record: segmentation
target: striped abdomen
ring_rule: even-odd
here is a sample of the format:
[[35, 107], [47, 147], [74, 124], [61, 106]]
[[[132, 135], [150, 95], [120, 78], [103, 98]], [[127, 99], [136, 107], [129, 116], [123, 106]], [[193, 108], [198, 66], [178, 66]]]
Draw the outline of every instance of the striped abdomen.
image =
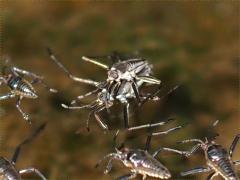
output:
[[19, 180], [21, 179], [19, 174], [11, 162], [10, 162], [6, 159], [2, 157], [0, 157], [0, 179], [3, 180]]
[[234, 170], [233, 166], [230, 160], [229, 156], [227, 152], [222, 146], [218, 145], [213, 145], [209, 147], [207, 151], [208, 159], [209, 159], [208, 164], [210, 166], [224, 178], [228, 180], [238, 180], [238, 178], [236, 173]]
[[18, 76], [17, 77], [13, 76], [9, 79], [8, 80], [8, 85], [16, 95], [18, 95], [29, 98], [37, 98], [36, 92], [31, 84], [27, 81]]
[[133, 172], [134, 171], [140, 174], [163, 179], [168, 179], [172, 176], [171, 175], [168, 169], [156, 159], [147, 152], [143, 150], [133, 150], [128, 153], [127, 158], [129, 167], [131, 167]]

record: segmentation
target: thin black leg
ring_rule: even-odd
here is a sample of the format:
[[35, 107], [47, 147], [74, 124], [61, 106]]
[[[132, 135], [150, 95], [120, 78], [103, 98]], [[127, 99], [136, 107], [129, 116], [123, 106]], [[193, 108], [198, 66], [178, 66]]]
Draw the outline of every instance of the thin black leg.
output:
[[123, 109], [124, 123], [124, 128], [127, 129], [129, 128], [129, 103], [125, 103], [127, 104], [124, 104]]
[[161, 90], [162, 86], [162, 84], [160, 84], [157, 90], [153, 93], [152, 93], [149, 95], [145, 97], [144, 98], [139, 104], [139, 106], [141, 106], [149, 100], [156, 96]]
[[240, 134], [236, 135], [230, 147], [229, 152], [229, 156], [232, 157], [234, 151], [238, 142], [240, 139]]
[[19, 156], [20, 152], [22, 146], [30, 142], [35, 138], [36, 138], [37, 135], [46, 127], [46, 123], [43, 124], [33, 132], [33, 134], [28, 137], [17, 146], [11, 160], [12, 163], [15, 164]]
[[131, 84], [135, 95], [138, 102], [139, 104], [141, 102], [138, 89], [137, 85], [134, 80], [133, 82], [132, 80], [132, 84]]
[[210, 174], [209, 174], [206, 180], [211, 180], [217, 175], [219, 175], [215, 172], [214, 172]]
[[151, 139], [152, 139], [152, 135], [150, 133], [147, 137], [147, 139], [145, 145], [145, 150], [148, 151], [149, 151], [150, 147]]
[[199, 173], [208, 172], [212, 169], [208, 167], [196, 167], [198, 168], [189, 169], [191, 170], [184, 171], [180, 173], [181, 176], [185, 176]]

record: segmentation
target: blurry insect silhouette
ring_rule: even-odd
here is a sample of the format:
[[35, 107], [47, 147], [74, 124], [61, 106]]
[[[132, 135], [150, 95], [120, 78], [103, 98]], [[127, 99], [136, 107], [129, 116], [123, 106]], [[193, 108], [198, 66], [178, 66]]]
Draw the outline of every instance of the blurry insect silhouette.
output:
[[26, 168], [21, 170], [17, 170], [15, 166], [17, 160], [19, 156], [22, 146], [30, 142], [45, 128], [46, 124], [42, 124], [30, 137], [27, 138], [19, 144], [16, 148], [11, 160], [8, 160], [8, 159], [4, 157], [0, 157], [0, 179], [7, 180], [19, 180], [21, 179], [21, 175], [24, 174], [34, 173], [38, 175], [41, 179], [46, 180], [46, 179], [42, 173], [37, 169], [33, 167]]
[[[181, 172], [181, 176], [185, 176], [204, 172], [208, 172], [213, 171], [207, 178], [208, 179], [212, 179], [216, 176], [219, 175], [223, 178], [227, 180], [238, 180], [237, 174], [234, 169], [234, 165], [240, 165], [240, 161], [233, 161], [232, 158], [233, 153], [238, 142], [240, 137], [240, 134], [236, 135], [232, 143], [228, 152], [227, 151], [223, 146], [218, 144], [214, 141], [216, 137], [216, 136], [209, 140], [206, 136], [205, 138], [205, 142], [200, 139], [190, 139], [182, 141], [181, 143], [196, 142], [197, 144], [185, 155], [189, 156], [193, 153], [200, 148], [204, 151], [207, 167], [198, 167], [187, 171]], [[214, 122], [214, 126], [216, 125], [218, 121]]]
[[[149, 148], [152, 135], [153, 136], [161, 135], [163, 134], [167, 134], [178, 129], [182, 128], [182, 126], [177, 126], [179, 127], [172, 128], [166, 131], [162, 131], [154, 133], [152, 133], [148, 137], [146, 142], [145, 149], [131, 149], [124, 147], [124, 144], [117, 148], [115, 145], [115, 149], [116, 151], [117, 152], [108, 154], [101, 159], [96, 165], [97, 168], [102, 162], [102, 161], [108, 158], [110, 158], [110, 159], [104, 172], [106, 174], [110, 172], [112, 168], [112, 164], [113, 160], [117, 160], [121, 161], [124, 165], [125, 166], [130, 169], [131, 173], [120, 177], [117, 179], [121, 180], [125, 180], [135, 178], [138, 174], [142, 175], [142, 179], [146, 179], [147, 176], [152, 177], [163, 179], [167, 179], [171, 178], [171, 174], [169, 170], [160, 162], [156, 159], [156, 157], [159, 151], [157, 151], [152, 154], [149, 153]], [[116, 135], [117, 136], [119, 130]], [[116, 136], [115, 138], [115, 142], [116, 140]]]
[[[0, 85], [5, 84], [9, 87], [11, 91], [8, 93], [0, 96], [0, 100], [2, 100], [17, 97], [17, 99], [16, 106], [18, 110], [22, 115], [24, 119], [30, 122], [30, 120], [29, 115], [28, 115], [21, 109], [20, 105], [21, 101], [23, 98], [27, 98], [36, 99], [38, 96], [33, 86], [33, 85], [37, 83], [41, 83], [51, 92], [57, 92], [55, 89], [49, 88], [43, 80], [44, 78], [31, 72], [12, 66], [4, 66], [2, 70], [2, 76], [0, 76]], [[24, 75], [29, 76], [33, 80], [30, 82], [24, 78]]]
[[73, 100], [71, 104], [77, 103], [77, 101], [93, 94], [97, 94], [97, 99], [91, 103], [86, 105], [80, 106], [69, 106], [65, 104], [62, 104], [63, 107], [69, 109], [78, 109], [89, 108], [91, 111], [88, 118], [87, 123], [87, 127], [89, 130], [89, 122], [88, 122], [92, 115], [94, 115], [97, 121], [104, 130], [108, 130], [109, 129], [106, 123], [103, 122], [98, 113], [105, 109], [109, 112], [109, 108], [115, 104], [115, 100], [118, 100], [124, 106], [123, 111], [125, 128], [129, 128], [129, 99], [137, 99], [139, 103], [143, 100], [158, 100], [160, 99], [156, 96], [150, 98], [149, 93], [147, 96], [139, 94], [139, 89], [143, 84], [143, 83], [159, 85], [161, 81], [151, 76], [152, 71], [152, 67], [145, 59], [139, 58], [135, 58], [116, 62], [110, 67], [106, 65], [94, 60], [84, 56], [82, 58], [83, 60], [94, 64], [106, 70], [108, 75], [107, 79], [101, 82], [97, 82], [92, 80], [79, 78], [71, 74], [60, 62], [48, 47], [48, 52], [51, 58], [72, 80], [94, 86], [96, 89], [83, 95], [78, 96], [77, 100]]

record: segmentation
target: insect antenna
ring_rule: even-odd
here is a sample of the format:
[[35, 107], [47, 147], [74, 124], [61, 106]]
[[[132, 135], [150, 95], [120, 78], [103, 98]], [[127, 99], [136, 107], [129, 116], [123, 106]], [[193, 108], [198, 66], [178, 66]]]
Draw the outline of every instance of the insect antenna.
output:
[[94, 60], [91, 58], [84, 56], [82, 56], [82, 59], [87, 62], [89, 62], [98, 66], [106, 70], [109, 70], [109, 67], [106, 65], [95, 60]]
[[207, 127], [207, 135], [208, 133], [207, 137], [205, 137], [207, 141], [213, 141], [220, 135], [216, 132], [213, 132], [213, 129], [218, 125], [219, 121], [220, 120], [217, 120], [215, 121]]
[[45, 129], [46, 125], [46, 123], [44, 123], [36, 129], [33, 133], [19, 144], [16, 148], [11, 160], [12, 163], [15, 164], [19, 156], [21, 148], [22, 148], [22, 146], [30, 142], [35, 138], [36, 138], [39, 133]]
[[47, 51], [49, 55], [51, 60], [55, 62], [58, 66], [60, 68], [66, 73], [69, 77], [70, 78], [74, 81], [83, 83], [92, 85], [96, 87], [100, 84], [99, 83], [95, 81], [88, 79], [83, 79], [75, 76], [71, 74], [67, 68], [61, 63], [53, 53], [51, 49], [49, 48], [47, 48]]
[[137, 57], [139, 53], [137, 52], [135, 52], [131, 55], [127, 55], [115, 50], [109, 55], [105, 55], [95, 56], [86, 56], [93, 59], [104, 58], [105, 58], [112, 61], [112, 65], [113, 64], [123, 61], [130, 59], [135, 58]]

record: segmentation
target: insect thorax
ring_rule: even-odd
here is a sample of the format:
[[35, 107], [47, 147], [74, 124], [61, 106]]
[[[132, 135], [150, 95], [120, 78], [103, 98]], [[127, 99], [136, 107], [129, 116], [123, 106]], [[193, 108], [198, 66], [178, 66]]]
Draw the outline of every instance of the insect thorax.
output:
[[20, 175], [19, 174], [12, 163], [8, 160], [3, 157], [0, 157], [0, 179], [7, 180], [18, 180], [20, 179]]
[[111, 80], [117, 80], [117, 81], [121, 80], [125, 80], [130, 81], [137, 76], [149, 76], [151, 73], [151, 65], [149, 65], [147, 61], [143, 59], [131, 59], [129, 60], [128, 60], [117, 63], [112, 66], [108, 73], [108, 79]]

